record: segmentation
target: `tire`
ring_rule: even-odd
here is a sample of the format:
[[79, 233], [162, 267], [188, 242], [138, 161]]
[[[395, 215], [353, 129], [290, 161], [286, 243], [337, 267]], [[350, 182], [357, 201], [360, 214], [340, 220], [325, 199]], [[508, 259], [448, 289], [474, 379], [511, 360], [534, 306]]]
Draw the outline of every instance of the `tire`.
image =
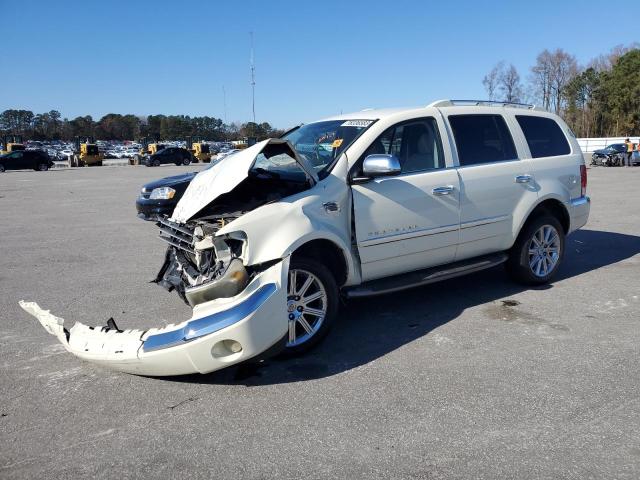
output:
[[160, 166], [160, 161], [156, 159], [152, 162], [152, 165], [156, 167]]
[[47, 171], [49, 169], [49, 165], [47, 164], [38, 164], [37, 169], [39, 171]]
[[506, 269], [511, 278], [517, 282], [527, 285], [539, 285], [548, 283], [556, 274], [563, 259], [565, 246], [565, 232], [557, 218], [546, 212], [529, 221], [522, 230], [509, 253], [509, 257], [506, 263]]
[[188, 166], [191, 162], [191, 160], [187, 158], [185, 159], [184, 159], [182, 163], [184, 166]]
[[5, 172], [5, 168], [3, 164], [0, 164], [0, 173], [1, 173]]
[[[334, 277], [327, 267], [314, 259], [302, 257], [293, 257], [289, 266], [287, 301], [287, 309], [284, 313], [288, 316], [289, 329], [283, 340], [284, 348], [281, 354], [286, 357], [298, 356], [307, 352], [320, 343], [329, 331], [336, 319], [339, 305], [339, 291]], [[310, 297], [320, 295], [319, 297], [305, 304], [303, 301], [305, 297]], [[295, 281], [296, 289], [291, 288]], [[306, 285], [309, 278], [311, 283]], [[312, 309], [314, 313], [310, 313]]]

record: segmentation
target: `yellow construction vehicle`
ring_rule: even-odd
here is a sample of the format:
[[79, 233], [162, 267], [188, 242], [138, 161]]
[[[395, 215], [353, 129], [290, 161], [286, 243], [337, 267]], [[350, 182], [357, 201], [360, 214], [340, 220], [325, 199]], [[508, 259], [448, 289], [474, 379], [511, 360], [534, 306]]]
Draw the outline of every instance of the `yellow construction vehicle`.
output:
[[86, 137], [82, 140], [78, 137], [76, 137], [76, 151], [71, 160], [71, 167], [94, 166], [102, 166], [104, 156], [100, 151], [93, 137]]
[[165, 145], [158, 143], [159, 139], [157, 138], [150, 143], [149, 139], [146, 137], [139, 140], [139, 142], [142, 146], [140, 149], [138, 154], [133, 157], [129, 159], [129, 165], [138, 165], [143, 163], [144, 157], [154, 154], [161, 150], [165, 148]]
[[187, 137], [186, 142], [186, 146], [191, 152], [194, 157], [198, 162], [203, 163], [209, 163], [213, 155], [210, 148], [209, 144], [202, 142], [201, 138], [197, 137]]
[[10, 152], [15, 151], [25, 150], [25, 146], [22, 142], [22, 137], [17, 135], [4, 135], [2, 138], [2, 142], [3, 148], [0, 152], [0, 154], [5, 154]]

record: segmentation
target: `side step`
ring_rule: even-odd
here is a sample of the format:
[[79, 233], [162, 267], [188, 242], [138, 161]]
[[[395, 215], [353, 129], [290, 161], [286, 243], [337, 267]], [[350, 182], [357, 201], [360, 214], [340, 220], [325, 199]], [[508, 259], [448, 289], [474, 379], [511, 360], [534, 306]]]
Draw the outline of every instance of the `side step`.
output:
[[493, 267], [505, 262], [509, 256], [505, 253], [498, 253], [478, 257], [441, 266], [406, 273], [385, 278], [368, 281], [360, 285], [344, 289], [343, 294], [348, 298], [352, 298], [379, 295], [438, 282]]

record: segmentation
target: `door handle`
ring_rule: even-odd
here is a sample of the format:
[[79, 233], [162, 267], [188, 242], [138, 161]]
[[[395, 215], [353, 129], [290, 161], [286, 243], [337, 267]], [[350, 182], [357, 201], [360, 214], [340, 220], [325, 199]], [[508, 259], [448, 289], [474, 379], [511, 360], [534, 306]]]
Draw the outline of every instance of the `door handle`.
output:
[[444, 186], [436, 187], [432, 189], [432, 194], [435, 195], [439, 196], [448, 195], [452, 193], [454, 189], [454, 187], [450, 185], [446, 186]]
[[523, 183], [527, 183], [531, 182], [532, 178], [531, 175], [526, 174], [524, 175], [519, 175], [515, 177], [515, 182], [523, 184]]

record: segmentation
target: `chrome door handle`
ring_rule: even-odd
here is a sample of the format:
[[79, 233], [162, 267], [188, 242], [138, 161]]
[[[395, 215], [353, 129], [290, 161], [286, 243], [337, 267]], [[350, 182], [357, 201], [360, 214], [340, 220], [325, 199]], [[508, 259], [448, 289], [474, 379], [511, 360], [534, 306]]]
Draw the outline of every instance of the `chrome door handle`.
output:
[[450, 185], [446, 186], [444, 186], [436, 187], [432, 189], [432, 194], [435, 195], [441, 196], [446, 195], [448, 195], [452, 193], [454, 189], [454, 187]]
[[532, 178], [531, 175], [525, 175], [519, 175], [515, 177], [515, 182], [518, 183], [527, 183], [531, 182]]

